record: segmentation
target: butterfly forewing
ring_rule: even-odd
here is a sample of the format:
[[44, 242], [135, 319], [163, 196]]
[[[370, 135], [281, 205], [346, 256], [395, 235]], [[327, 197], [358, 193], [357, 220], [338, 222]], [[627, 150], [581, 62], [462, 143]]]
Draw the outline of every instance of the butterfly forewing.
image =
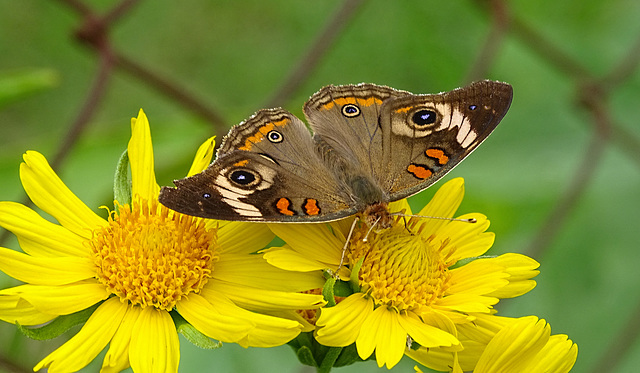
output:
[[317, 153], [310, 133], [304, 123], [287, 111], [280, 109], [260, 110], [250, 119], [233, 128], [223, 142], [216, 159], [208, 169], [201, 173], [175, 182], [177, 188], [163, 188], [159, 201], [170, 208], [187, 214], [216, 219], [258, 221], [325, 221], [332, 220], [351, 214], [346, 188], [340, 184]]
[[415, 95], [389, 100], [384, 103], [381, 114], [381, 125], [383, 136], [383, 168], [389, 172], [381, 174], [385, 177], [379, 181], [393, 201], [412, 195], [426, 188], [441, 178], [461, 161], [483, 141], [487, 138], [507, 112], [512, 98], [512, 87], [506, 83], [487, 81], [480, 81], [463, 88], [436, 95]]

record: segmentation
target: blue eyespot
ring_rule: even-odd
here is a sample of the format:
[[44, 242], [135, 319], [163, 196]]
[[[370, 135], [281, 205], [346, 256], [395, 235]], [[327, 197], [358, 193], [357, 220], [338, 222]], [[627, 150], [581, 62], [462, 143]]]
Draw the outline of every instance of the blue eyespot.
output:
[[477, 106], [475, 105], [471, 105], [470, 104], [469, 109], [473, 111], [474, 110], [476, 110]]
[[282, 141], [283, 141], [283, 136], [280, 132], [273, 130], [267, 134], [267, 138], [268, 138], [270, 142], [274, 143], [278, 143]]
[[435, 111], [426, 109], [422, 109], [414, 113], [412, 117], [412, 121], [418, 126], [426, 126], [435, 123], [437, 118], [437, 115]]
[[259, 174], [252, 170], [246, 169], [236, 169], [229, 174], [228, 177], [232, 182], [240, 186], [247, 186], [256, 183], [259, 179]]
[[205, 193], [201, 196], [206, 199], [211, 198], [211, 194], [209, 193]]
[[351, 118], [360, 115], [360, 109], [357, 105], [351, 104], [347, 104], [342, 107], [342, 114], [346, 117]]

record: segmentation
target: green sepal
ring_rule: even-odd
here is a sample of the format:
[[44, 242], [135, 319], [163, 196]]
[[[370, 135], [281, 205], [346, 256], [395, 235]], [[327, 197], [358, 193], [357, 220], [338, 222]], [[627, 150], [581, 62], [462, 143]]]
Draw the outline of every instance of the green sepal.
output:
[[114, 198], [118, 203], [115, 207], [117, 211], [119, 205], [131, 204], [132, 196], [132, 191], [131, 193], [132, 186], [131, 179], [129, 175], [129, 165], [128, 150], [125, 150], [122, 154], [117, 164], [114, 179]]
[[316, 367], [318, 373], [326, 373], [330, 371], [332, 367], [340, 367], [349, 365], [362, 360], [357, 353], [355, 343], [345, 347], [330, 347], [319, 344], [315, 339], [312, 332], [302, 333], [295, 339], [288, 343], [294, 350], [300, 362], [305, 365]]
[[204, 349], [216, 349], [222, 347], [223, 343], [219, 341], [214, 340], [205, 335], [194, 327], [183, 318], [180, 314], [175, 311], [171, 311], [170, 314], [174, 322], [177, 331], [181, 334], [190, 342], [197, 347]]
[[312, 332], [302, 332], [294, 339], [287, 343], [295, 352], [298, 359], [302, 364], [309, 366], [318, 367], [318, 365], [315, 359], [313, 352], [313, 342], [315, 342]]
[[326, 281], [323, 287], [322, 293], [324, 298], [327, 303], [328, 304], [324, 307], [332, 307], [336, 305], [335, 301], [334, 290], [334, 286], [336, 282], [336, 280], [333, 276], [329, 276]]
[[[363, 361], [357, 353], [357, 349], [355, 343], [342, 348], [342, 352], [334, 364], [334, 367], [341, 367], [345, 366], [350, 365], [356, 362]], [[374, 354], [371, 355], [374, 356]]]
[[334, 295], [340, 297], [347, 297], [354, 293], [353, 292], [349, 282], [339, 280], [335, 282], [334, 287]]
[[359, 272], [362, 266], [364, 261], [364, 257], [362, 257], [355, 265], [352, 269], [349, 282], [351, 287], [352, 292], [359, 292], [360, 290], [359, 279]]
[[36, 340], [49, 340], [57, 337], [68, 331], [73, 327], [80, 324], [84, 324], [102, 302], [100, 302], [86, 309], [67, 315], [63, 315], [59, 316], [40, 328], [30, 328], [22, 326], [18, 324], [18, 328], [26, 337]]

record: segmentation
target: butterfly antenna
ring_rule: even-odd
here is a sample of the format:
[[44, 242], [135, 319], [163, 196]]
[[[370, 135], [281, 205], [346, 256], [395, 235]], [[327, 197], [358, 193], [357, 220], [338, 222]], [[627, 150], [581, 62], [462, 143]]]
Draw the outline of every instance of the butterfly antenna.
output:
[[362, 240], [363, 242], [367, 242], [368, 241], [368, 237], [371, 232], [377, 224], [381, 219], [383, 217], [379, 216], [376, 220], [370, 227], [365, 236]]
[[356, 223], [358, 222], [359, 218], [356, 217], [353, 222], [351, 226], [347, 237], [344, 245], [342, 249], [341, 257], [339, 265], [335, 272], [335, 276], [337, 280], [339, 275], [339, 271], [340, 270], [344, 263], [344, 259], [346, 254], [347, 248], [349, 244], [350, 240], [355, 229]]
[[452, 218], [433, 216], [418, 215], [410, 214], [393, 213], [389, 215], [397, 216], [410, 217], [414, 217], [430, 219], [435, 219], [452, 221], [456, 221], [470, 223], [476, 223], [478, 219], [472, 218], [463, 218], [465, 219], [457, 218]]

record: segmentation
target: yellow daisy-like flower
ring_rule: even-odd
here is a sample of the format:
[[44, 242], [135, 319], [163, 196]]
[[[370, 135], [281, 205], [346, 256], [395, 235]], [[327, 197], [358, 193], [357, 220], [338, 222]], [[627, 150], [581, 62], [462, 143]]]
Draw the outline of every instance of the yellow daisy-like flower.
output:
[[[173, 212], [158, 203], [159, 186], [156, 182], [149, 124], [142, 110], [139, 116], [132, 120], [132, 136], [127, 148], [131, 170], [131, 201], [116, 201], [117, 211], [111, 211], [106, 221], [80, 201], [61, 181], [41, 154], [28, 150], [20, 167], [21, 180], [25, 190], [35, 205], [56, 219], [60, 225], [48, 221], [26, 206], [11, 202], [0, 202], [0, 225], [15, 233], [24, 253], [0, 247], [0, 270], [26, 284], [0, 291], [0, 320], [23, 325], [41, 325], [61, 315], [68, 315], [98, 305], [80, 331], [67, 342], [36, 365], [35, 371], [47, 367], [49, 372], [76, 371], [88, 364], [109, 343], [102, 372], [116, 372], [131, 366], [135, 372], [177, 372], [180, 353], [178, 335], [170, 312], [175, 312], [202, 333], [217, 340], [248, 346], [268, 347], [286, 343], [306, 328], [295, 313], [296, 309], [317, 308], [324, 304], [321, 297], [297, 292], [318, 286], [317, 276], [298, 276], [271, 266], [259, 255], [253, 255], [274, 237], [264, 225], [244, 223], [227, 223], [191, 217]], [[214, 142], [212, 137], [200, 147], [189, 174], [200, 172], [212, 159]]]
[[[476, 219], [476, 223], [426, 218], [396, 219], [391, 228], [370, 233], [365, 225], [355, 231], [341, 267], [342, 251], [351, 219], [328, 225], [312, 225], [296, 226], [270, 225], [271, 229], [289, 245], [267, 250], [265, 257], [270, 263], [288, 270], [310, 271], [327, 268], [338, 272], [341, 279], [348, 280], [352, 275], [351, 270], [359, 268], [357, 275], [357, 291], [333, 307], [322, 308], [317, 323], [316, 340], [323, 345], [341, 347], [355, 343], [360, 357], [366, 360], [374, 351], [378, 365], [390, 368], [397, 364], [413, 341], [426, 348], [445, 347], [452, 351], [463, 349], [457, 337], [457, 327], [474, 321], [474, 313], [490, 315], [499, 298], [514, 297], [525, 293], [535, 287], [535, 282], [530, 279], [538, 274], [538, 262], [520, 254], [507, 254], [492, 258], [470, 259], [481, 257], [494, 243], [494, 234], [486, 231], [490, 223], [484, 215], [475, 213], [461, 216], [462, 219]], [[419, 214], [429, 216], [451, 218], [463, 199], [464, 185], [462, 178], [450, 181], [442, 186], [431, 201]], [[391, 203], [390, 210], [410, 212], [406, 201]]]
[[[551, 335], [549, 324], [533, 315], [517, 319], [503, 318], [499, 323], [504, 325], [496, 331], [491, 331], [495, 325], [490, 325], [490, 320], [485, 320], [479, 324], [472, 327], [482, 334], [490, 334], [490, 338], [486, 343], [477, 342], [473, 348], [456, 353], [453, 366], [434, 366], [433, 362], [437, 360], [437, 355], [442, 355], [443, 351], [435, 351], [422, 348], [407, 354], [417, 361], [433, 369], [458, 373], [465, 371], [472, 371], [476, 373], [507, 373], [516, 372], [539, 373], [565, 373], [570, 371], [577, 359], [578, 347], [565, 335]], [[469, 357], [475, 361], [469, 366]], [[476, 352], [480, 352], [479, 356], [475, 357]], [[416, 367], [416, 372], [422, 372]]]

